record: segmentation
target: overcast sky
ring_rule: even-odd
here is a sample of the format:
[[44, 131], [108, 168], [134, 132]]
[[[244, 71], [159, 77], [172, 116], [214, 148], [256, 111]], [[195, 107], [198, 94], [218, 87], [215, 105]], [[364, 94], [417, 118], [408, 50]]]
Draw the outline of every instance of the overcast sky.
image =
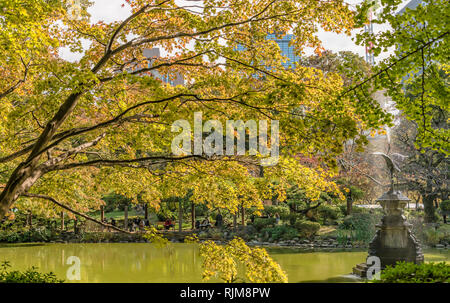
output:
[[[107, 22], [124, 20], [130, 15], [130, 8], [126, 5], [122, 7], [124, 0], [94, 0], [94, 5], [89, 8], [89, 12], [91, 15], [91, 19], [94, 23], [101, 20]], [[335, 52], [346, 50], [354, 52], [364, 57], [365, 51], [364, 47], [356, 45], [352, 40], [352, 38], [344, 34], [338, 34], [322, 31], [319, 32], [319, 37], [323, 42], [324, 47]], [[60, 49], [60, 55], [65, 59], [71, 61], [77, 61], [82, 55], [72, 53], [67, 49]], [[374, 25], [374, 31], [385, 30], [385, 26]], [[347, 0], [347, 3], [354, 5], [361, 2], [361, 0]], [[377, 58], [376, 61], [384, 58], [389, 54], [384, 54]], [[356, 30], [352, 35], [353, 37], [357, 32]], [[403, 1], [406, 3], [409, 1], [405, 0]], [[184, 1], [180, 0], [180, 4]]]

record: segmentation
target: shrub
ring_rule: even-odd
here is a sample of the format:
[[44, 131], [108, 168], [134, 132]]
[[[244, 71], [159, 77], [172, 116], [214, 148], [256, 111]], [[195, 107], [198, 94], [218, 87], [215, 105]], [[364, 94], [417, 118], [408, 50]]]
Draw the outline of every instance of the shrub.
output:
[[420, 239], [427, 245], [435, 245], [440, 243], [444, 244], [446, 243], [450, 243], [450, 226], [444, 224], [436, 228], [435, 227], [431, 227], [423, 226], [422, 231], [422, 235], [420, 235]]
[[334, 220], [338, 219], [340, 215], [340, 211], [339, 207], [331, 205], [323, 204], [317, 208], [317, 211], [321, 217]]
[[302, 220], [306, 217], [302, 214], [298, 213], [291, 213], [287, 215], [283, 216], [285, 217], [280, 218], [285, 221], [289, 221], [289, 224], [293, 227], [294, 227], [297, 220]]
[[19, 242], [44, 242], [56, 239], [58, 235], [51, 230], [44, 227], [32, 228], [27, 227], [23, 227], [19, 229], [9, 230], [0, 230], [0, 242], [16, 243]]
[[262, 229], [261, 231], [264, 235], [266, 232], [273, 241], [284, 240], [291, 240], [297, 237], [298, 237], [298, 231], [295, 229], [287, 225], [278, 225], [280, 226], [271, 227]]
[[371, 219], [369, 215], [367, 214], [351, 214], [353, 215], [346, 216], [343, 220], [342, 225], [341, 223], [340, 228], [348, 230], [354, 230], [363, 226], [367, 225], [371, 223]]
[[276, 219], [274, 218], [255, 218], [253, 225], [257, 231], [261, 231], [263, 228], [268, 227], [274, 226], [276, 223]]
[[380, 280], [374, 280], [374, 282], [383, 283], [446, 283], [450, 282], [450, 265], [448, 265], [444, 262], [435, 264], [436, 263], [424, 263], [419, 265], [412, 263], [399, 262], [393, 267], [388, 265], [381, 273]]
[[65, 280], [58, 279], [53, 272], [46, 273], [42, 273], [38, 272], [36, 267], [32, 267], [23, 272], [19, 271], [7, 271], [10, 266], [9, 262], [5, 261], [0, 266], [0, 283], [63, 283]]
[[423, 238], [424, 242], [428, 245], [435, 245], [440, 243], [440, 238], [438, 232], [433, 228], [428, 228], [423, 231]]
[[300, 220], [295, 223], [295, 227], [298, 232], [300, 237], [309, 238], [313, 237], [320, 229], [320, 224], [316, 222], [306, 221], [308, 220]]
[[352, 241], [359, 241], [365, 243], [370, 242], [373, 238], [375, 234], [376, 230], [375, 226], [380, 220], [380, 215], [375, 213], [357, 213], [351, 215], [344, 218], [342, 224], [339, 225], [338, 230], [350, 231], [349, 233], [345, 232], [341, 234], [344, 234], [350, 236]]
[[315, 215], [321, 223], [326, 224], [332, 224], [336, 223], [337, 220], [343, 217], [339, 207], [334, 205], [325, 204], [321, 204], [318, 208], [314, 210]]
[[277, 212], [280, 216], [280, 219], [289, 215], [289, 207], [288, 209], [287, 205], [276, 205], [278, 206], [270, 205], [266, 205], [268, 206], [264, 206], [264, 212], [272, 217], [274, 217]]

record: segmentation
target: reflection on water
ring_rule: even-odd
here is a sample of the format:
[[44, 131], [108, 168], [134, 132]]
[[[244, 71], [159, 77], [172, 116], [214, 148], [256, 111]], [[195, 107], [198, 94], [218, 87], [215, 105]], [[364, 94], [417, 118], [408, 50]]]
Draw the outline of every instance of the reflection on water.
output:
[[[66, 279], [66, 272], [71, 265], [66, 263], [69, 256], [76, 256], [80, 258], [81, 264], [81, 282], [201, 282], [201, 262], [196, 245], [176, 243], [164, 248], [145, 243], [118, 243], [104, 244], [89, 243], [85, 244], [34, 244], [0, 245], [0, 261], [6, 260], [10, 261], [13, 268], [23, 270], [35, 265], [43, 272], [54, 271], [58, 277]], [[287, 273], [290, 282], [345, 281], [336, 277], [350, 273], [355, 264], [364, 262], [367, 255], [366, 251], [316, 252], [307, 252], [291, 249], [268, 249], [269, 253], [281, 266]], [[450, 261], [450, 250], [430, 250], [425, 252], [426, 261]]]

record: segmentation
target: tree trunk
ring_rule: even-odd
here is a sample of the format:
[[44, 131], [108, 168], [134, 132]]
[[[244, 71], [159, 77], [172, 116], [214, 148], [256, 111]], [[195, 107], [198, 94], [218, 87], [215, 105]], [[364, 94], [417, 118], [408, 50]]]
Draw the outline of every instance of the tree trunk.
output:
[[126, 205], [124, 209], [124, 228], [127, 232], [128, 230], [128, 206]]
[[432, 180], [429, 178], [427, 178], [427, 185], [423, 195], [422, 194], [422, 199], [423, 201], [425, 214], [424, 221], [426, 223], [433, 223], [437, 221], [437, 217], [434, 205], [434, 200], [435, 202], [436, 195], [433, 194], [433, 189]]
[[182, 226], [183, 212], [182, 205], [182, 201], [180, 198], [179, 203], [179, 228], [178, 228], [180, 233], [181, 231], [182, 233]]
[[427, 196], [423, 196], [423, 201], [425, 214], [424, 221], [426, 223], [432, 223], [436, 222], [437, 218], [437, 217], [434, 205], [434, 195], [425, 195]]
[[195, 228], [195, 205], [192, 201], [191, 210], [191, 218], [192, 230], [196, 229]]
[[19, 197], [21, 195], [28, 191], [35, 182], [42, 176], [43, 172], [35, 168], [32, 163], [21, 163], [11, 175], [9, 180], [6, 186], [0, 194], [0, 219], [4, 217], [8, 213], [9, 209]]
[[64, 212], [62, 210], [61, 213], [61, 230], [62, 232], [65, 228], [64, 216]]
[[[79, 91], [69, 95], [65, 101], [59, 108], [54, 116], [46, 125], [44, 129], [34, 145], [32, 150], [26, 161], [19, 164], [9, 178], [6, 186], [0, 194], [0, 218], [3, 218], [9, 209], [18, 198], [21, 195], [27, 192], [44, 173], [38, 166], [42, 154], [41, 152], [45, 147], [50, 142], [57, 130], [73, 111], [79, 98], [85, 91]], [[98, 65], [102, 66], [101, 61]], [[94, 72], [98, 72], [97, 68]]]
[[144, 207], [145, 215], [144, 216], [145, 220], [148, 220], [148, 204], [145, 204]]
[[237, 214], [236, 212], [233, 216], [233, 227], [236, 231], [237, 227]]
[[241, 218], [242, 226], [245, 226], [245, 209], [242, 205], [241, 209], [242, 213], [241, 214]]
[[347, 197], [347, 216], [351, 215], [352, 213], [353, 203], [352, 194], [352, 193], [351, 190]]

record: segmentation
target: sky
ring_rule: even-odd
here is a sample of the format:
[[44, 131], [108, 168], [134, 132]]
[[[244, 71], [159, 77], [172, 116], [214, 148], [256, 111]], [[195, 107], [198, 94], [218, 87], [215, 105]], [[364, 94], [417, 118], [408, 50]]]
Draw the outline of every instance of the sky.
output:
[[[95, 23], [101, 20], [108, 22], [124, 20], [130, 15], [130, 8], [126, 5], [122, 7], [124, 0], [94, 0], [94, 5], [89, 8], [88, 10], [91, 15], [91, 21]], [[322, 41], [325, 48], [334, 52], [340, 52], [338, 51], [348, 50], [358, 54], [364, 57], [365, 55], [365, 50], [363, 46], [356, 45], [352, 40], [352, 38], [359, 30], [353, 32], [352, 36], [348, 36], [344, 34], [338, 34], [327, 32], [321, 30], [318, 35]], [[60, 52], [61, 57], [69, 61], [77, 61], [82, 55], [78, 53], [72, 53], [67, 49], [61, 49]], [[387, 29], [387, 25], [374, 25], [374, 32]], [[387, 57], [390, 52], [383, 53], [374, 60], [377, 62]], [[346, 2], [352, 5], [355, 5], [362, 2], [361, 0], [347, 0]], [[400, 7], [410, 1], [404, 0], [404, 3]], [[184, 1], [180, 0], [178, 1], [181, 3]], [[88, 43], [83, 46], [87, 47]]]

